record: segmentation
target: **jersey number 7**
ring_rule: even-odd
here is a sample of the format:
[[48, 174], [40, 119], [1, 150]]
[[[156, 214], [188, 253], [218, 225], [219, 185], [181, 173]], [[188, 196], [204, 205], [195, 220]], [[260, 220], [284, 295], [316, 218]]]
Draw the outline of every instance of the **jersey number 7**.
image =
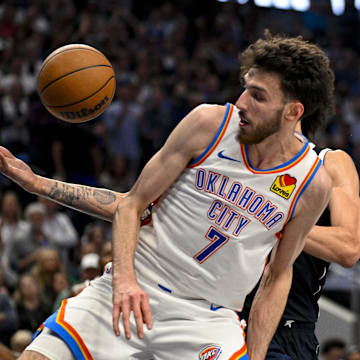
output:
[[212, 226], [211, 225], [208, 231], [205, 236], [210, 242], [210, 243], [196, 254], [195, 253], [194, 258], [197, 262], [202, 263], [208, 259], [211, 256], [219, 249], [228, 242], [229, 238], [229, 236], [227, 236], [222, 233], [214, 227]]

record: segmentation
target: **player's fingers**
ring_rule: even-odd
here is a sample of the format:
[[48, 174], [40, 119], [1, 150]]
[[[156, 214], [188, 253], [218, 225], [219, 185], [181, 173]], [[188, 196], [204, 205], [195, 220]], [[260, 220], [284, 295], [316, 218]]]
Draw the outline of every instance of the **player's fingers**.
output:
[[113, 307], [113, 317], [112, 315], [113, 323], [113, 328], [116, 335], [116, 336], [120, 336], [119, 323], [120, 313], [120, 309], [119, 305], [114, 302]]
[[131, 299], [132, 305], [132, 309], [136, 324], [137, 329], [137, 333], [140, 339], [144, 337], [144, 332], [143, 327], [144, 325], [143, 320], [143, 316], [141, 308], [140, 299], [140, 297], [138, 296], [133, 296]]
[[127, 339], [130, 339], [131, 335], [130, 322], [130, 301], [128, 297], [124, 298], [123, 298], [121, 302], [121, 308], [122, 318], [125, 334], [125, 335]]
[[5, 157], [1, 152], [0, 154], [0, 168], [2, 171], [6, 171], [8, 167], [6, 161]]
[[10, 151], [4, 147], [0, 146], [0, 153], [4, 155], [5, 156], [10, 156], [12, 155]]
[[148, 296], [147, 294], [143, 294], [141, 298], [141, 309], [142, 313], [143, 321], [146, 325], [148, 330], [150, 330], [152, 327], [152, 314]]

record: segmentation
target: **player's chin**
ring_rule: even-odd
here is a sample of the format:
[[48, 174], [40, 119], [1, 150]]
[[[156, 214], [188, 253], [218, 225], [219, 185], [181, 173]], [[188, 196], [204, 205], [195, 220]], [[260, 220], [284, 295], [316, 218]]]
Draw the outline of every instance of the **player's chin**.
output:
[[257, 143], [261, 142], [262, 138], [261, 140], [258, 136], [251, 135], [253, 134], [246, 133], [246, 130], [240, 129], [236, 137], [236, 139], [239, 143], [247, 145], [257, 144]]

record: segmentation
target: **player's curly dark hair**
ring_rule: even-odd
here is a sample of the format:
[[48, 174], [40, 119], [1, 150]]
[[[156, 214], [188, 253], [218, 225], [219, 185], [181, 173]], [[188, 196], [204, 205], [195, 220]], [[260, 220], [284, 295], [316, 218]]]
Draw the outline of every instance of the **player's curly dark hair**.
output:
[[304, 113], [301, 119], [302, 130], [306, 136], [313, 134], [318, 130], [326, 118], [335, 114], [334, 87], [334, 74], [330, 66], [329, 60], [325, 53], [317, 45], [307, 42], [300, 36], [291, 38], [278, 35], [274, 36], [267, 30], [264, 31], [265, 38], [258, 40], [252, 44], [240, 55], [241, 73], [242, 78], [252, 67], [261, 69], [267, 72], [275, 72], [281, 76], [281, 87], [287, 99], [300, 101], [304, 107]]

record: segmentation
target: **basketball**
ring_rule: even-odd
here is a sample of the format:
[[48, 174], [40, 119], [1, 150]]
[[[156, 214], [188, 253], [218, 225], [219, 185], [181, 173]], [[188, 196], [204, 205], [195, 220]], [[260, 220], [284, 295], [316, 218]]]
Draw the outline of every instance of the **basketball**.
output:
[[108, 59], [98, 50], [90, 46], [82, 44], [71, 44], [59, 48], [52, 52], [44, 61], [39, 72], [37, 80], [37, 87], [40, 98], [43, 104], [48, 111], [57, 118], [70, 123], [80, 123], [88, 121], [97, 117], [110, 105], [114, 95], [116, 84], [114, 71], [112, 66]]

